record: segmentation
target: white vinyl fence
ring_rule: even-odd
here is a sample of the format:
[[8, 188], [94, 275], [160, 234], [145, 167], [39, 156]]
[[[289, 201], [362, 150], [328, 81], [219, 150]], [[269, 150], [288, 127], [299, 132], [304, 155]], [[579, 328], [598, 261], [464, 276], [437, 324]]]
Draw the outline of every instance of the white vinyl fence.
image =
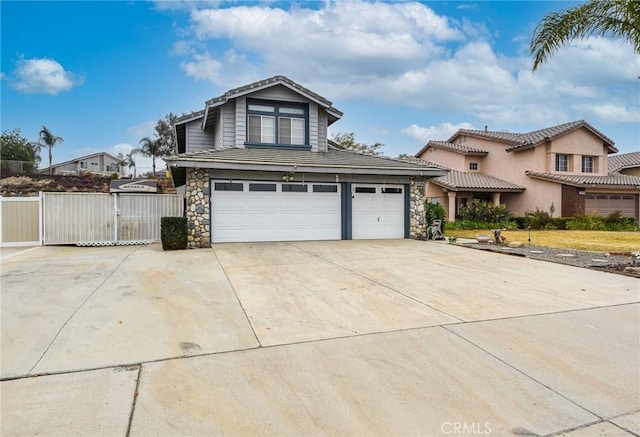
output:
[[25, 245], [41, 245], [72, 244], [87, 246], [144, 244], [160, 240], [160, 218], [164, 216], [183, 216], [183, 199], [181, 195], [105, 193], [87, 193], [45, 192], [34, 198], [0, 198], [0, 246]]

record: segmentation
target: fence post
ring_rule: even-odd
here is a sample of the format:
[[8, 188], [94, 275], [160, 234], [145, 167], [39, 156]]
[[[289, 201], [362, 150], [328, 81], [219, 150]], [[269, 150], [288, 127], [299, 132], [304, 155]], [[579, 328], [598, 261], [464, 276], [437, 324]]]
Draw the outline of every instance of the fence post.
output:
[[120, 215], [118, 197], [118, 193], [112, 193], [114, 200], [114, 245], [118, 245], [119, 239], [118, 241], [119, 235], [118, 236], [119, 231], [119, 226], [120, 222], [119, 217]]
[[39, 191], [39, 244], [40, 246], [44, 245], [44, 193], [41, 191]]

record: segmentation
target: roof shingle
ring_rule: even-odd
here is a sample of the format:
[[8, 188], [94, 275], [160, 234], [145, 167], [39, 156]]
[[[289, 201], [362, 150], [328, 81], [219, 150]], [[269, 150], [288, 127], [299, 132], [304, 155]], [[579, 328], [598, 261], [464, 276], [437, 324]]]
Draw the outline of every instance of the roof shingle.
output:
[[640, 167], [640, 152], [634, 152], [630, 153], [614, 155], [608, 157], [608, 172], [617, 172], [620, 170], [627, 168]]
[[446, 171], [426, 163], [414, 163], [383, 157], [374, 156], [339, 150], [329, 150], [325, 152], [269, 149], [228, 148], [219, 150], [211, 149], [166, 157], [165, 161], [172, 163], [179, 167], [187, 167], [196, 166], [212, 168], [253, 169], [257, 167], [263, 167], [267, 170], [282, 171], [286, 166], [286, 171], [311, 172], [334, 172], [344, 174], [373, 174], [384, 173], [402, 175], [442, 176]]
[[577, 186], [612, 186], [631, 187], [633, 188], [640, 187], [640, 177], [631, 176], [617, 173], [613, 173], [606, 176], [601, 176], [595, 175], [591, 176], [587, 175], [570, 175], [550, 173], [529, 171], [526, 171], [525, 174], [530, 177]]

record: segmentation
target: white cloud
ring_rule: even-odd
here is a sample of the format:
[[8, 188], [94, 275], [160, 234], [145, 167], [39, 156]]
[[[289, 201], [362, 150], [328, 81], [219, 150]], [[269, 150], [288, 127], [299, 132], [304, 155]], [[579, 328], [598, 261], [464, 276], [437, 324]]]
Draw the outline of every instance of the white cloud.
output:
[[[133, 155], [135, 166], [136, 175], [141, 175], [152, 170], [152, 159], [138, 153]], [[128, 143], [118, 143], [107, 149], [106, 152], [111, 154], [117, 157], [120, 152], [124, 158], [136, 147]], [[156, 158], [156, 173], [160, 174], [161, 169], [165, 168], [165, 162], [160, 158]], [[129, 170], [127, 167], [126, 174], [129, 175]], [[130, 172], [134, 172], [132, 168]]]
[[154, 134], [154, 128], [158, 121], [145, 121], [134, 126], [127, 128], [126, 133], [129, 135], [137, 138], [150, 137]]
[[53, 59], [43, 58], [26, 59], [22, 58], [17, 61], [16, 68], [13, 73], [12, 80], [12, 86], [17, 90], [24, 93], [37, 94], [41, 93], [54, 95], [64, 91], [68, 91], [74, 87], [81, 85], [84, 81], [84, 77], [75, 74], [65, 70], [62, 65]]
[[192, 77], [197, 80], [208, 80], [215, 83], [220, 83], [221, 81], [222, 63], [215, 59], [207, 52], [200, 54], [195, 54], [191, 61], [185, 61], [181, 62], [180, 67], [184, 70], [187, 75]]
[[[401, 73], [407, 68], [416, 68], [428, 57], [438, 53], [441, 49], [435, 42], [464, 40], [464, 36], [447, 18], [436, 15], [428, 6], [416, 3], [327, 2], [320, 10], [294, 6], [289, 10], [265, 6], [242, 6], [220, 9], [192, 10], [191, 15], [194, 33], [200, 40], [215, 39], [230, 39], [236, 51], [254, 54], [262, 60], [260, 71], [284, 72], [306, 83], [318, 77], [332, 82], [335, 77], [387, 76]], [[201, 70], [207, 67], [199, 59], [195, 58], [183, 65], [191, 67], [189, 74], [193, 77], [209, 75]], [[233, 69], [227, 73], [225, 64], [225, 77], [232, 81], [236, 76]]]
[[[613, 119], [628, 120], [637, 115], [639, 57], [626, 44], [604, 38], [592, 38], [574, 42], [559, 51], [535, 73], [531, 71], [532, 59], [522, 53], [510, 56], [497, 53], [491, 43], [490, 30], [485, 25], [464, 20], [458, 22], [437, 14], [425, 4], [408, 2], [377, 3], [350, 1], [346, 2], [327, 2], [317, 10], [300, 3], [283, 10], [268, 2], [257, 6], [240, 6], [190, 10], [192, 40], [183, 37], [174, 47], [174, 52], [187, 57], [180, 64], [185, 73], [197, 80], [208, 80], [227, 89], [277, 74], [284, 74], [332, 100], [371, 100], [438, 112], [465, 112], [468, 117], [501, 129], [532, 128], [583, 118], [595, 123]], [[230, 48], [224, 53], [219, 52], [221, 46]]]
[[466, 122], [462, 122], [457, 124], [453, 124], [449, 122], [444, 122], [437, 125], [425, 127], [413, 124], [401, 130], [401, 134], [410, 137], [414, 138], [424, 143], [430, 140], [444, 141], [448, 139], [456, 132], [460, 129], [473, 129], [473, 124]]

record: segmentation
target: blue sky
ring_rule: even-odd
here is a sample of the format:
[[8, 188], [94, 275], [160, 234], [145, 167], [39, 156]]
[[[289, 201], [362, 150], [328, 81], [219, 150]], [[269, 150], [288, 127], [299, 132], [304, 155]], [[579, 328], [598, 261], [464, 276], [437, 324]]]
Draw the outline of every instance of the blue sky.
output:
[[[204, 108], [204, 101], [235, 87], [278, 74], [284, 75], [333, 101], [346, 115], [331, 127], [332, 132], [355, 132], [359, 142], [383, 142], [386, 155], [415, 154], [429, 139], [446, 139], [459, 128], [502, 130], [524, 132], [583, 118], [614, 140], [621, 153], [640, 151], [640, 59], [626, 43], [601, 37], [577, 41], [559, 51], [549, 62], [533, 74], [527, 48], [531, 33], [544, 14], [576, 3], [547, 1], [520, 2], [468, 1], [428, 2], [236, 2], [203, 1], [1, 2], [1, 130], [20, 128], [23, 136], [35, 141], [42, 124], [65, 141], [54, 149], [54, 163], [99, 151], [127, 153], [143, 137], [152, 134], [155, 122], [169, 112], [179, 114]], [[149, 161], [138, 157], [138, 172], [151, 169]]]

